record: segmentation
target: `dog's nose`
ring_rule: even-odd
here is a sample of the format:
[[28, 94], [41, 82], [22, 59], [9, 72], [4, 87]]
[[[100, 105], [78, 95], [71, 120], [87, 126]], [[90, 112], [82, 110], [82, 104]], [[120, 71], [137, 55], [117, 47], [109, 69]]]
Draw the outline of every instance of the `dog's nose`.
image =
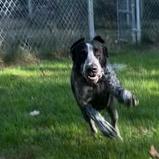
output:
[[96, 65], [92, 64], [92, 65], [87, 66], [87, 72], [88, 74], [92, 73], [96, 73], [98, 69]]

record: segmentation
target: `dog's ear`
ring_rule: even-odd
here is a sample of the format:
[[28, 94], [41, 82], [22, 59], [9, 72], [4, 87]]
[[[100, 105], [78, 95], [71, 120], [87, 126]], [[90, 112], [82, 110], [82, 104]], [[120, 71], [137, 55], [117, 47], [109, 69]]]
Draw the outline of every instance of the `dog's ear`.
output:
[[76, 54], [77, 50], [76, 48], [77, 48], [79, 44], [81, 44], [85, 42], [85, 38], [82, 38], [80, 39], [73, 44], [70, 49], [70, 53], [73, 61], [75, 62], [78, 58], [79, 55]]
[[104, 39], [100, 36], [98, 35], [94, 37], [93, 40], [93, 41], [97, 41], [103, 44], [105, 43]]
[[73, 44], [70, 49], [71, 49], [71, 51], [79, 44], [85, 41], [85, 38], [82, 38], [80, 39], [74, 43]]
[[[96, 45], [99, 45], [103, 47], [103, 51], [106, 57], [110, 57], [108, 55], [108, 50], [106, 46], [105, 47], [105, 42], [103, 38], [99, 35], [98, 35], [93, 38], [93, 42], [97, 43], [95, 42], [99, 43]], [[100, 45], [100, 43], [101, 43], [101, 44]]]
[[109, 57], [108, 50], [106, 46], [103, 47], [104, 54], [105, 54], [107, 58]]

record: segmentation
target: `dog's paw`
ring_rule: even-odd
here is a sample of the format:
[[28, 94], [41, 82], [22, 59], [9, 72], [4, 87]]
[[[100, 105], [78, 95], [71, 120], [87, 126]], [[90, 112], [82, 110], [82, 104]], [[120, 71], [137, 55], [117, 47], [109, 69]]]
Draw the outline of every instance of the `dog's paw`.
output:
[[134, 107], [138, 105], [139, 103], [139, 101], [136, 96], [129, 91], [128, 90], [124, 90], [123, 95], [123, 99], [125, 104], [130, 107]]

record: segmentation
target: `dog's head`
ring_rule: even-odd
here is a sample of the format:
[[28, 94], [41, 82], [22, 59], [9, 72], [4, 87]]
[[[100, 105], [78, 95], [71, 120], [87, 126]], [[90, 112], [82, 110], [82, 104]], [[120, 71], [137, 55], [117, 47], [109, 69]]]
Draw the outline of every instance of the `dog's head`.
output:
[[85, 42], [85, 39], [83, 38], [74, 43], [71, 48], [71, 54], [73, 62], [73, 67], [74, 67], [76, 72], [80, 73], [89, 83], [96, 84], [103, 75], [104, 71], [105, 66], [106, 68], [107, 58], [108, 56], [107, 49], [104, 45], [105, 42], [104, 41], [100, 36], [96, 36], [91, 42]]

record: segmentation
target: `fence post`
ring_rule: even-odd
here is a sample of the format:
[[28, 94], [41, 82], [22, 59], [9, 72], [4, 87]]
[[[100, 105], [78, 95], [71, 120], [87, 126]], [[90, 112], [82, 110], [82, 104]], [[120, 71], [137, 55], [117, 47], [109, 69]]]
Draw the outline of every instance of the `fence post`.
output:
[[136, 22], [137, 36], [136, 34], [137, 38], [136, 36], [137, 43], [140, 43], [141, 41], [141, 13], [140, 15], [141, 11], [140, 8], [141, 10], [141, 5], [140, 0], [136, 0]]
[[28, 0], [28, 6], [29, 18], [32, 18], [32, 9], [33, 11], [32, 6], [32, 0]]
[[132, 32], [131, 30], [132, 34], [132, 41], [135, 45], [136, 41], [136, 22], [135, 15], [136, 17], [135, 10], [136, 5], [134, 4], [137, 2], [131, 1], [131, 6], [132, 14], [131, 12], [132, 16]]
[[93, 38], [95, 35], [94, 22], [94, 11], [93, 4], [93, 0], [88, 0], [88, 17], [89, 31], [89, 38], [92, 39], [93, 39]]

